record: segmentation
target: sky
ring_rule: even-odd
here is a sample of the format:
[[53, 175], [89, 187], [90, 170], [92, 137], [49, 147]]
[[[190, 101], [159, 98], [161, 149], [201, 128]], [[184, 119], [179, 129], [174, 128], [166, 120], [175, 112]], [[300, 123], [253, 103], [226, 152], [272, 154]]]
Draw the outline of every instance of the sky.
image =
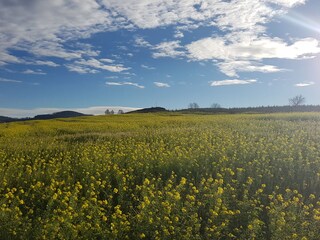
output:
[[306, 99], [306, 104], [320, 104], [320, 0], [314, 0], [58, 0], [0, 0], [0, 115], [13, 116], [30, 116], [62, 110], [80, 110], [86, 113], [103, 114], [106, 108], [130, 110], [129, 109], [159, 106], [169, 109], [178, 109], [185, 108], [194, 101], [201, 107], [210, 107], [214, 102], [224, 107], [240, 107], [278, 105], [287, 105], [289, 98], [302, 94]]

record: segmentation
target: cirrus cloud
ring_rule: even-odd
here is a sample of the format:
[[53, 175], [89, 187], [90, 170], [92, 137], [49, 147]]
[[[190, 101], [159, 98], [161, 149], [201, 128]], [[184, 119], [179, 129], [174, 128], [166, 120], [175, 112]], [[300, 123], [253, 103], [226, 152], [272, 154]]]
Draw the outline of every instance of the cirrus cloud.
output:
[[315, 84], [315, 82], [300, 82], [302, 83], [298, 83], [293, 86], [300, 87], [305, 87], [310, 86]]
[[154, 82], [154, 85], [159, 88], [168, 88], [171, 86], [167, 83], [159, 82]]
[[133, 86], [138, 88], [143, 89], [146, 87], [137, 83], [131, 82], [108, 82], [108, 80], [105, 84], [109, 86]]
[[246, 80], [232, 79], [234, 80], [225, 80], [215, 81], [211, 81], [209, 82], [210, 86], [216, 87], [219, 86], [236, 85], [243, 85], [252, 84], [257, 82], [258, 81], [254, 79]]
[[8, 79], [4, 78], [0, 78], [0, 82], [9, 83], [22, 83], [22, 81], [18, 80]]

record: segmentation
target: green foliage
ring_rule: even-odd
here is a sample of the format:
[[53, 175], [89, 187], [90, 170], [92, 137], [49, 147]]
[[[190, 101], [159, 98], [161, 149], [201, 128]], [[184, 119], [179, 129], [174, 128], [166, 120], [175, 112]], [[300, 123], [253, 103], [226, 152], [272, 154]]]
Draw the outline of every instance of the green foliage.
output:
[[319, 239], [320, 232], [320, 114], [220, 115], [184, 115], [163, 113], [154, 114], [119, 115], [11, 123], [0, 125], [0, 239], [275, 239]]

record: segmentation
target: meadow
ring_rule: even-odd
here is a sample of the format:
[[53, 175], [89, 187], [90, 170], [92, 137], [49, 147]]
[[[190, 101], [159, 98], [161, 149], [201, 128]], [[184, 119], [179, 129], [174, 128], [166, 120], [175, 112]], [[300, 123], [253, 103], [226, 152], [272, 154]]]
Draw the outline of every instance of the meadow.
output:
[[275, 239], [320, 239], [320, 113], [204, 115], [164, 113], [160, 114], [131, 114], [9, 123], [0, 125], [0, 239]]

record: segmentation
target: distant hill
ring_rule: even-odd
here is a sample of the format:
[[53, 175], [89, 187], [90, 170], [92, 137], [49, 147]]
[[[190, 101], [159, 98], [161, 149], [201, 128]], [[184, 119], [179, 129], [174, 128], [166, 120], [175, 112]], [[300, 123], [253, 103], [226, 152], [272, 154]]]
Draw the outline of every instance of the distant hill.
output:
[[90, 115], [89, 115], [73, 111], [60, 111], [62, 112], [51, 113], [53, 114], [48, 114], [38, 115], [33, 118], [35, 120], [43, 120], [59, 118], [68, 118], [73, 117], [88, 116], [92, 116]]
[[15, 121], [16, 119], [4, 116], [0, 116], [0, 123], [6, 122]]
[[132, 111], [126, 113], [153, 113], [161, 112], [165, 112], [169, 111], [164, 108], [160, 107], [152, 107], [150, 108], [145, 108], [133, 111]]
[[32, 118], [13, 118], [2, 116], [0, 116], [0, 123], [11, 122], [21, 121], [38, 120], [46, 120], [60, 118], [69, 118], [74, 117], [89, 116], [93, 116], [73, 111], [60, 111], [62, 112], [58, 112], [50, 114], [46, 114], [38, 115]]

